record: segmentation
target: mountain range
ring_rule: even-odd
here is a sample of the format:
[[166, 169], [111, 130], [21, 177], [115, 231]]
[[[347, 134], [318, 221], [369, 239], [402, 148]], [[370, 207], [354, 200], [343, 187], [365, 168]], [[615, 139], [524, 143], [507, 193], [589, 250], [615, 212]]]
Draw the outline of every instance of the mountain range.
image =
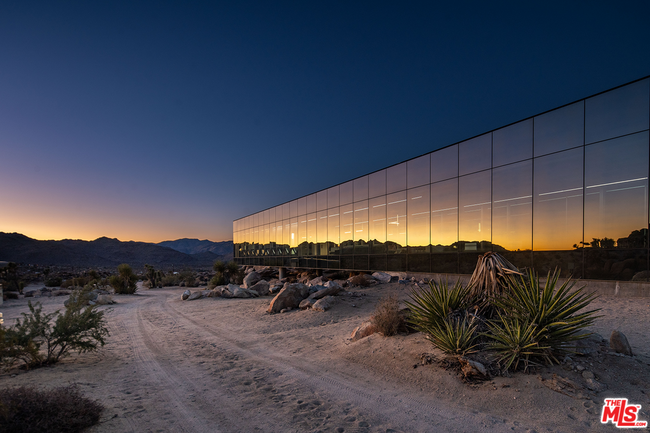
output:
[[211, 267], [215, 260], [230, 261], [233, 256], [233, 241], [217, 242], [194, 239], [183, 239], [162, 242], [158, 244], [132, 241], [124, 242], [106, 237], [102, 237], [92, 241], [75, 240], [45, 241], [33, 239], [21, 234], [0, 232], [0, 261], [4, 261], [45, 266], [67, 266], [96, 268], [115, 267], [122, 263], [127, 263], [136, 268], [149, 264], [159, 268], [200, 268]]

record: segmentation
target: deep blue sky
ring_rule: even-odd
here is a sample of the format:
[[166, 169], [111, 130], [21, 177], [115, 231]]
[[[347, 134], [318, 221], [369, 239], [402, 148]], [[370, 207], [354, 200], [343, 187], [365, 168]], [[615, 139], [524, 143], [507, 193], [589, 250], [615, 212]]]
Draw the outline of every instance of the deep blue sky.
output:
[[188, 236], [216, 241], [232, 239], [232, 220], [650, 74], [650, 1], [566, 1], [448, 2], [317, 2], [0, 2], [0, 231], [19, 232], [40, 239], [116, 237], [122, 240], [160, 241]]

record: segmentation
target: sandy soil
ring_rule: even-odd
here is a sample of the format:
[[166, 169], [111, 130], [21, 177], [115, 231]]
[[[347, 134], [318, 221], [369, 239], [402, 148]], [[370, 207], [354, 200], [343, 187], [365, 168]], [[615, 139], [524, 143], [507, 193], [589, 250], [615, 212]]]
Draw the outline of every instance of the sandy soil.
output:
[[[648, 331], [650, 298], [601, 298], [593, 303], [604, 315], [592, 330], [607, 338], [614, 328], [626, 334], [636, 355], [632, 357], [615, 356], [603, 345], [589, 356], [574, 356], [572, 362], [527, 374], [519, 373], [471, 385], [463, 383], [453, 371], [420, 363], [421, 354], [436, 352], [420, 333], [387, 338], [377, 334], [356, 342], [348, 341], [352, 330], [371, 315], [379, 298], [393, 293], [406, 300], [409, 287], [397, 284], [385, 284], [366, 289], [354, 289], [339, 296], [339, 303], [327, 312], [297, 311], [273, 315], [264, 313], [272, 298], [244, 299], [209, 298], [192, 301], [180, 301], [181, 288], [142, 290], [135, 295], [116, 297], [118, 304], [106, 308], [111, 334], [105, 347], [98, 352], [70, 357], [55, 366], [26, 371], [16, 369], [0, 374], [0, 388], [18, 385], [56, 386], [76, 383], [84, 394], [102, 402], [106, 408], [101, 421], [91, 432], [439, 432], [491, 431], [552, 432], [616, 431], [616, 426], [600, 424], [599, 417], [604, 397], [627, 397], [631, 403], [643, 405], [640, 419], [650, 421], [650, 337]], [[27, 299], [6, 301], [0, 308], [7, 326], [27, 308]], [[592, 371], [598, 381], [607, 385], [607, 390], [597, 393], [584, 388], [585, 382], [577, 368]], [[555, 374], [572, 382], [576, 389], [566, 388], [561, 393], [548, 387]], [[62, 308], [65, 297], [39, 298], [47, 312]]]

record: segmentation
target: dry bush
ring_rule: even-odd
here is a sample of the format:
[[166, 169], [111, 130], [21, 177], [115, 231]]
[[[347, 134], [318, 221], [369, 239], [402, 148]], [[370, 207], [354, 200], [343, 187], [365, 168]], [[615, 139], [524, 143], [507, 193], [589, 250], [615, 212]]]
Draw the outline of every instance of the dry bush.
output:
[[25, 386], [0, 390], [0, 432], [30, 433], [45, 432], [51, 433], [68, 432], [80, 432], [89, 427], [98, 423], [104, 407], [100, 404], [83, 396], [75, 385], [56, 388], [49, 390], [38, 390], [34, 388]]
[[399, 305], [397, 298], [393, 296], [391, 296], [380, 299], [377, 305], [374, 313], [371, 318], [371, 322], [375, 326], [377, 330], [385, 336], [391, 336], [397, 334], [404, 326], [404, 319], [402, 314], [400, 314]]
[[372, 279], [370, 278], [365, 274], [360, 274], [354, 276], [350, 278], [350, 284], [351, 284], [355, 286], [366, 287], [370, 286]]

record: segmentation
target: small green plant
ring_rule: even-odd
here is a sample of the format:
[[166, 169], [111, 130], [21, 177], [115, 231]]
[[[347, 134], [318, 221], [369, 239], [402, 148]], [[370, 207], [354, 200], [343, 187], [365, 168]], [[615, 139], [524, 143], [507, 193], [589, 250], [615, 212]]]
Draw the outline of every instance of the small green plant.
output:
[[0, 390], [0, 432], [31, 433], [47, 433], [80, 432], [99, 422], [103, 407], [100, 403], [89, 399], [83, 396], [75, 385], [45, 390], [38, 390], [32, 387], [14, 387]]
[[122, 264], [118, 266], [118, 274], [114, 275], [109, 278], [109, 283], [114, 289], [116, 294], [134, 294], [137, 289], [137, 285], [138, 277], [134, 273], [131, 267], [127, 264]]
[[[19, 360], [23, 361], [27, 367], [36, 367], [55, 363], [73, 351], [80, 353], [94, 351], [105, 344], [104, 338], [109, 335], [103, 311], [98, 311], [95, 306], [80, 307], [80, 303], [72, 303], [62, 315], [58, 310], [45, 315], [39, 302], [35, 306], [28, 302], [30, 314], [22, 313], [22, 319], [17, 319], [16, 324], [9, 328], [3, 329], [0, 353], [6, 365], [11, 365], [14, 361]], [[45, 354], [41, 353], [41, 349], [45, 349]]]
[[413, 290], [410, 295], [411, 302], [405, 302], [411, 311], [409, 322], [416, 330], [426, 333], [428, 333], [430, 329], [441, 328], [449, 316], [461, 314], [465, 310], [473, 306], [474, 300], [470, 295], [470, 286], [463, 286], [459, 280], [450, 288], [447, 280], [443, 281], [429, 281], [428, 288], [422, 289], [423, 288]]
[[426, 338], [432, 342], [434, 346], [446, 353], [459, 356], [464, 356], [478, 351], [478, 346], [477, 341], [479, 336], [477, 332], [477, 326], [472, 319], [460, 318], [452, 318], [443, 322], [442, 326], [430, 328]]
[[390, 296], [379, 300], [374, 313], [371, 318], [371, 321], [378, 331], [385, 336], [392, 336], [397, 334], [404, 325], [404, 319], [399, 310], [399, 304], [397, 298], [393, 296]]
[[[584, 293], [584, 287], [575, 289], [575, 281], [568, 279], [558, 287], [559, 271], [548, 273], [545, 283], [541, 287], [539, 277], [531, 269], [527, 274], [508, 278], [508, 295], [494, 300], [494, 305], [499, 309], [499, 319], [493, 322], [491, 328], [491, 336], [499, 335], [501, 339], [496, 339], [497, 349], [502, 355], [509, 349], [503, 346], [503, 339], [519, 329], [517, 335], [530, 336], [533, 340], [521, 337], [525, 347], [534, 353], [528, 354], [525, 363], [530, 359], [537, 359], [546, 363], [558, 362], [556, 355], [569, 352], [572, 344], [590, 335], [583, 331], [596, 320], [599, 309], [587, 310], [588, 305], [597, 295]], [[512, 352], [515, 353], [522, 345], [512, 345]], [[516, 361], [516, 356], [509, 364]], [[532, 345], [533, 341], [537, 346]]]
[[537, 365], [538, 363], [531, 360], [540, 359], [550, 364], [551, 360], [550, 347], [540, 345], [541, 336], [537, 325], [528, 321], [521, 322], [517, 317], [504, 318], [499, 312], [499, 321], [491, 321], [487, 323], [488, 331], [487, 337], [492, 340], [486, 347], [495, 352], [497, 362], [501, 365], [503, 370], [506, 371], [510, 369], [517, 370], [520, 362], [523, 362], [524, 371], [528, 370], [529, 364]]

